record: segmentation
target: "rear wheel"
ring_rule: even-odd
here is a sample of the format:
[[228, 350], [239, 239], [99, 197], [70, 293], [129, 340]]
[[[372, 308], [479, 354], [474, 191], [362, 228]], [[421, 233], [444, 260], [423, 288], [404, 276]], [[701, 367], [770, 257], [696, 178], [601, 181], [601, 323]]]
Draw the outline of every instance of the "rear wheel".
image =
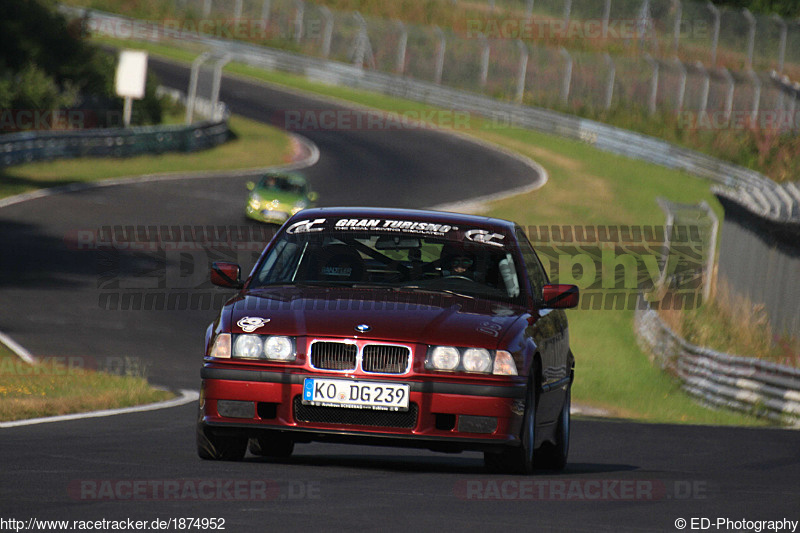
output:
[[287, 458], [293, 453], [294, 441], [286, 435], [279, 433], [264, 435], [249, 440], [249, 449], [252, 454], [262, 456], [278, 458]]
[[566, 465], [569, 450], [570, 426], [571, 386], [569, 386], [566, 393], [564, 403], [558, 421], [555, 443], [545, 443], [537, 452], [537, 467], [550, 470], [562, 470]]
[[197, 443], [197, 451], [200, 458], [210, 460], [239, 461], [243, 459], [247, 450], [248, 437], [234, 434], [215, 434], [201, 424], [198, 424], [196, 437]]
[[536, 398], [535, 388], [539, 380], [532, 380], [528, 386], [526, 396], [526, 403], [520, 439], [521, 446], [509, 447], [500, 452], [484, 452], [484, 463], [490, 470], [507, 473], [522, 474], [526, 475], [532, 473], [534, 468], [535, 424]]

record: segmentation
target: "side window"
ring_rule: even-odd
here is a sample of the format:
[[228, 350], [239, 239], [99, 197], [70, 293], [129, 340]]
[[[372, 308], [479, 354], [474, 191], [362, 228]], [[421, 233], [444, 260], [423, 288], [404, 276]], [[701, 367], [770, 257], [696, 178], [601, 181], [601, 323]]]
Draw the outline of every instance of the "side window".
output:
[[532, 284], [533, 293], [537, 298], [541, 297], [543, 286], [548, 283], [548, 279], [540, 261], [533, 248], [523, 231], [518, 226], [516, 232], [516, 236], [524, 262]]

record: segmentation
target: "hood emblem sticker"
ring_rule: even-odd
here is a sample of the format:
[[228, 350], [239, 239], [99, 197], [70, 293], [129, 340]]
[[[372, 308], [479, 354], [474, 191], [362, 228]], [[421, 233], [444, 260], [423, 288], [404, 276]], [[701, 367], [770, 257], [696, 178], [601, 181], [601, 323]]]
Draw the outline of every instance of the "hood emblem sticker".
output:
[[355, 327], [356, 331], [363, 333], [369, 332], [372, 329], [370, 325], [364, 324], [360, 324], [356, 326]]
[[267, 324], [270, 320], [269, 318], [251, 317], [243, 317], [236, 323], [244, 332], [251, 333]]

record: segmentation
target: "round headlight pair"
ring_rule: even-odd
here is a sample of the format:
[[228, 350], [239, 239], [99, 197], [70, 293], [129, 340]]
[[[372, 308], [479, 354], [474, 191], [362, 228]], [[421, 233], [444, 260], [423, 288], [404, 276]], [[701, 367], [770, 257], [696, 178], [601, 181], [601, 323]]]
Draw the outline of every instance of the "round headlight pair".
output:
[[487, 373], [492, 371], [492, 357], [488, 350], [481, 348], [468, 348], [464, 350], [463, 355], [458, 348], [450, 346], [436, 346], [431, 352], [429, 358], [429, 368], [451, 371], [456, 370], [460, 363], [465, 372], [476, 372]]
[[233, 357], [253, 359], [264, 358], [269, 360], [282, 361], [289, 361], [294, 359], [295, 355], [292, 342], [290, 338], [282, 336], [268, 336], [264, 337], [257, 335], [239, 335], [234, 343], [233, 352]]

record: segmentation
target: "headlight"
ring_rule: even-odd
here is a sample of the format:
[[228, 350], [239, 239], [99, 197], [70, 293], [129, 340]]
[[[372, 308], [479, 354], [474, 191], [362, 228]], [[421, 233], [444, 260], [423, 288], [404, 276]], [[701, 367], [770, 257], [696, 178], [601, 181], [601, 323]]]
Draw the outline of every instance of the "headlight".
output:
[[239, 335], [235, 341], [233, 353], [234, 357], [247, 358], [255, 359], [260, 357], [263, 349], [263, 344], [261, 338], [257, 335]]
[[268, 336], [264, 344], [264, 353], [267, 359], [281, 361], [289, 361], [294, 360], [296, 356], [293, 344], [290, 338], [282, 336]]
[[469, 348], [464, 351], [463, 360], [463, 366], [465, 371], [470, 372], [490, 372], [492, 365], [492, 359], [488, 350], [480, 348]]
[[516, 376], [518, 373], [516, 365], [512, 356], [509, 352], [502, 350], [498, 350], [495, 357], [493, 370], [493, 374], [498, 375], [511, 375]]
[[230, 333], [220, 333], [215, 339], [208, 355], [217, 358], [231, 358], [231, 337]]
[[433, 349], [430, 354], [428, 360], [428, 367], [439, 370], [454, 370], [458, 367], [460, 360], [460, 354], [457, 348], [448, 346], [438, 346]]
[[260, 209], [261, 202], [259, 197], [257, 196], [251, 196], [250, 200], [249, 201], [249, 205], [251, 209], [256, 210]]

